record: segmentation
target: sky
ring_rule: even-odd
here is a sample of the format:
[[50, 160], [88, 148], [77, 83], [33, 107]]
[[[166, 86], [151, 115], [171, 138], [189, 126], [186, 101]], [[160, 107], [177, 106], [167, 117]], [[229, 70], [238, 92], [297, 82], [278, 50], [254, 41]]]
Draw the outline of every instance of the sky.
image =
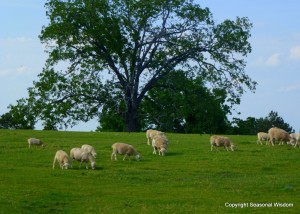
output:
[[[248, 91], [242, 96], [240, 105], [236, 106], [233, 116], [243, 119], [250, 117], [258, 118], [267, 116], [271, 111], [275, 111], [298, 132], [300, 128], [300, 113], [299, 109], [300, 95], [300, 0], [253, 0], [249, 1], [239, 0], [193, 0], [203, 7], [208, 7], [212, 13], [216, 23], [220, 23], [226, 19], [233, 20], [237, 17], [248, 17], [253, 24], [250, 41], [253, 50], [246, 59], [247, 63], [245, 71], [252, 79], [258, 82], [255, 93]], [[38, 37], [42, 29], [48, 22], [44, 5], [47, 1], [41, 0], [0, 0], [0, 111], [0, 115], [6, 113], [9, 104], [16, 104], [16, 100], [27, 97], [27, 90], [37, 78], [45, 63], [47, 56]], [[88, 131], [95, 130], [98, 124], [95, 120], [86, 124], [82, 124], [67, 130], [78, 131]]]

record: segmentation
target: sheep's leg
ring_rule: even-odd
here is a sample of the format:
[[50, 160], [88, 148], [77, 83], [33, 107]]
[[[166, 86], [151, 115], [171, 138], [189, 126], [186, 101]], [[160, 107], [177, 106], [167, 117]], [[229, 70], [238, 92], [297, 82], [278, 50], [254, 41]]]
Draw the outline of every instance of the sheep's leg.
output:
[[123, 160], [127, 159], [125, 158], [129, 156], [126, 154], [125, 153]]
[[211, 145], [211, 151], [213, 151], [213, 147], [215, 146]]
[[55, 167], [56, 157], [55, 159], [54, 157], [53, 166], [53, 170]]
[[150, 145], [150, 139], [151, 138], [147, 137], [147, 144]]
[[156, 154], [156, 150], [155, 147], [153, 147], [154, 151], [153, 149], [153, 154]]
[[114, 160], [112, 159], [117, 160], [117, 157], [115, 153], [112, 153], [111, 158], [111, 160]]
[[295, 149], [297, 147], [298, 143], [297, 139], [294, 146]]

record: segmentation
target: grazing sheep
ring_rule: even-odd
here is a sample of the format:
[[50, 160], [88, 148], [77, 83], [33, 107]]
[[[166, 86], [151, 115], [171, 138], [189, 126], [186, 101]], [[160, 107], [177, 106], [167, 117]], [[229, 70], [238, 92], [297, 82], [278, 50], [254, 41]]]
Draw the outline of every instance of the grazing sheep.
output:
[[291, 137], [290, 142], [292, 145], [293, 143], [295, 148], [298, 144], [300, 139], [300, 133], [294, 133], [290, 134], [290, 139]]
[[163, 157], [167, 151], [168, 140], [167, 139], [165, 136], [157, 135], [155, 136], [154, 137], [152, 141], [152, 146], [154, 150], [153, 149], [153, 154], [156, 154], [156, 150], [160, 151], [159, 152], [159, 156], [161, 154]]
[[224, 146], [224, 147], [228, 152], [228, 148], [230, 148], [232, 152], [233, 151], [235, 150], [235, 146], [232, 142], [228, 137], [219, 136], [213, 135], [212, 137], [211, 135], [210, 141], [211, 147], [211, 151], [213, 151], [213, 148], [216, 147], [220, 147]]
[[87, 145], [89, 144], [83, 144], [81, 148], [85, 151], [89, 153], [95, 158], [97, 157], [97, 154], [93, 146]]
[[269, 140], [269, 134], [264, 132], [260, 132], [258, 133], [257, 134], [257, 139], [258, 137], [257, 144], [261, 143], [260, 144], [262, 145], [262, 141], [266, 141], [266, 145]]
[[280, 141], [279, 145], [283, 144], [283, 142], [288, 143], [286, 142], [290, 142], [291, 137], [290, 137], [289, 133], [282, 129], [275, 127], [274, 128], [270, 128], [268, 132], [270, 138], [269, 139], [268, 143], [271, 143], [274, 147], [274, 143], [277, 139], [277, 141]]
[[30, 149], [31, 145], [41, 146], [44, 147], [44, 142], [43, 142], [39, 139], [34, 138], [30, 138], [26, 141], [28, 141], [29, 147]]
[[150, 129], [146, 131], [147, 144], [150, 145], [150, 141], [153, 140], [154, 137], [158, 135], [166, 136], [163, 134], [165, 133], [157, 130], [155, 130]]
[[53, 163], [53, 170], [55, 167], [55, 162], [58, 161], [60, 165], [61, 169], [68, 169], [69, 165], [69, 158], [67, 154], [67, 153], [62, 150], [58, 150], [55, 155]]
[[115, 161], [116, 159], [117, 161], [117, 154], [121, 154], [121, 155], [125, 154], [125, 155], [123, 159], [124, 161], [126, 157], [128, 157], [130, 161], [130, 156], [133, 155], [135, 156], [137, 161], [139, 161], [141, 158], [139, 153], [135, 150], [133, 146], [128, 144], [122, 143], [114, 143], [112, 146], [113, 151], [111, 157], [112, 160], [114, 156]]
[[80, 161], [80, 165], [79, 168], [81, 168], [82, 163], [85, 162], [86, 164], [86, 169], [88, 169], [88, 163], [90, 162], [92, 169], [95, 169], [96, 167], [96, 163], [93, 157], [90, 153], [85, 151], [84, 149], [80, 148], [72, 148], [70, 151], [70, 158], [72, 159], [72, 163], [75, 160]]

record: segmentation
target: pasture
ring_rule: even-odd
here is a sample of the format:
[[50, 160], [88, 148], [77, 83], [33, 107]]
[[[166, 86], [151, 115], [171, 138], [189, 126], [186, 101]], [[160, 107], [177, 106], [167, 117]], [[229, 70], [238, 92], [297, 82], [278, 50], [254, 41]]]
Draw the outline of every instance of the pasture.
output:
[[[0, 130], [0, 213], [131, 213], [259, 213], [300, 213], [300, 199], [299, 195], [300, 187], [300, 148], [295, 149], [289, 145], [262, 146], [256, 144], [256, 136], [229, 136], [238, 148], [235, 152], [228, 152], [222, 148], [217, 151], [210, 152], [209, 135], [167, 134], [169, 140], [168, 153], [163, 157], [152, 154], [152, 148], [146, 144], [145, 133], [58, 132], [50, 131]], [[61, 170], [58, 165], [52, 170], [53, 159], [56, 151], [61, 149], [69, 153], [71, 148], [80, 146], [85, 143], [93, 145], [97, 152], [97, 170], [78, 168], [79, 164], [75, 162], [73, 169]], [[116, 142], [125, 142], [133, 145], [142, 156], [142, 160], [138, 163], [133, 156], [131, 161], [122, 161], [123, 156], [118, 155], [118, 161], [111, 161], [111, 145]], [[36, 147], [28, 148], [27, 138], [34, 137], [42, 139], [46, 144], [45, 148]], [[277, 202], [288, 203], [288, 207], [275, 207]], [[267, 206], [265, 203], [272, 207], [253, 207], [254, 205]], [[233, 208], [227, 206], [238, 206]]]

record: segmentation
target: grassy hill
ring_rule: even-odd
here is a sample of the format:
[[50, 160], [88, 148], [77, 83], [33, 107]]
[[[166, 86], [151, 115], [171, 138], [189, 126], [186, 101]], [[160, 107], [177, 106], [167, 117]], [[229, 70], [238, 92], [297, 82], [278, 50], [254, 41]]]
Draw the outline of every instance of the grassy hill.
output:
[[[131, 213], [268, 213], [300, 213], [300, 200], [299, 196], [300, 186], [300, 149], [285, 145], [268, 146], [256, 144], [256, 136], [229, 136], [237, 146], [236, 152], [228, 152], [221, 147], [218, 151], [210, 152], [209, 135], [167, 134], [170, 142], [167, 155], [163, 157], [152, 154], [152, 148], [146, 144], [145, 133], [106, 133], [84, 132], [29, 131], [19, 130], [15, 131], [5, 130], [0, 130], [0, 213]], [[57, 150], [62, 149], [69, 153], [70, 149], [87, 143], [94, 146], [98, 154], [96, 170], [86, 170], [83, 166], [80, 170], [76, 162], [73, 169], [61, 170], [58, 165], [52, 170], [53, 158]], [[125, 142], [133, 145], [142, 155], [142, 161], [138, 162], [133, 158], [129, 161], [123, 161], [120, 155], [117, 161], [111, 161], [111, 145], [115, 142]], [[29, 150], [27, 142], [28, 137], [35, 137], [44, 140], [47, 144], [45, 148], [34, 147]], [[278, 202], [291, 204], [284, 204], [291, 207], [276, 207]], [[273, 207], [252, 207], [269, 205]], [[238, 206], [233, 208], [228, 206]]]

